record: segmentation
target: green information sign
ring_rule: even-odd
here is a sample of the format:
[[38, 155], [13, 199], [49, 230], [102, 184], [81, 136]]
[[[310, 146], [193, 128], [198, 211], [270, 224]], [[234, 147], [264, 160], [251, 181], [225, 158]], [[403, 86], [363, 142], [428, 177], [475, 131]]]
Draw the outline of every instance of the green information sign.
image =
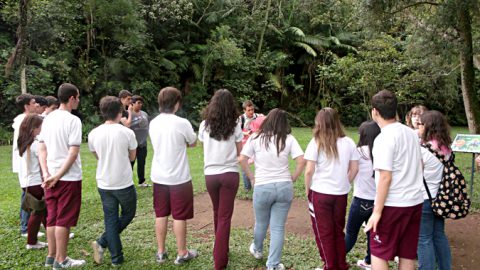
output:
[[454, 152], [479, 153], [480, 153], [480, 135], [474, 134], [457, 134], [453, 142], [451, 147]]

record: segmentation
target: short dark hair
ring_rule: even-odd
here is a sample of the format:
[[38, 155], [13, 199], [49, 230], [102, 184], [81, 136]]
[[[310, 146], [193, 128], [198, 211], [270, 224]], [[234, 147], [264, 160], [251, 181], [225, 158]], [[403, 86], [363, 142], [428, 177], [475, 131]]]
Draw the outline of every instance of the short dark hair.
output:
[[57, 98], [53, 96], [46, 96], [45, 98], [47, 102], [47, 106], [49, 107], [53, 105], [57, 105], [58, 107], [59, 103], [59, 102]]
[[161, 89], [158, 95], [158, 97], [159, 109], [161, 113], [173, 113], [175, 108], [176, 104], [181, 101], [181, 92], [177, 89], [174, 87], [166, 87], [162, 89]]
[[64, 83], [59, 86], [57, 95], [60, 102], [61, 103], [65, 104], [69, 102], [70, 97], [77, 97], [78, 94], [79, 96], [79, 91], [77, 87], [75, 85], [68, 83]]
[[19, 109], [23, 112], [25, 111], [25, 107], [23, 106], [30, 104], [31, 100], [34, 99], [34, 96], [30, 94], [26, 93], [24, 94], [20, 94], [22, 95], [17, 96], [16, 100], [16, 104]]
[[130, 91], [126, 90], [121, 90], [118, 95], [119, 98], [122, 99], [126, 97], [132, 97], [132, 93]]
[[371, 104], [373, 108], [375, 108], [383, 119], [388, 120], [396, 118], [397, 112], [397, 99], [395, 95], [395, 94], [390, 91], [386, 90], [382, 90], [373, 96], [371, 100]]
[[112, 96], [104, 96], [100, 101], [100, 105], [99, 103], [100, 110], [105, 121], [106, 120], [115, 120], [120, 113], [122, 112], [123, 108], [123, 106], [119, 98]]
[[248, 107], [254, 106], [254, 104], [251, 100], [247, 100], [242, 103], [242, 107], [244, 110]]
[[48, 104], [48, 102], [45, 97], [37, 95], [37, 96], [34, 97], [36, 102], [37, 103], [41, 106], [47, 106]]
[[135, 103], [137, 101], [141, 101], [143, 104], [144, 100], [141, 96], [137, 95], [134, 95], [132, 98], [132, 103]]

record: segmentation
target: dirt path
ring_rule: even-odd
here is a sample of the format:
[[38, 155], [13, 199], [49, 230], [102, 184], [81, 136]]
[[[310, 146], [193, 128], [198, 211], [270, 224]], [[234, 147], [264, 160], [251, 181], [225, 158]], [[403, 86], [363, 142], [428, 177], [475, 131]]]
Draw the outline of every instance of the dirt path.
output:
[[[476, 256], [480, 254], [480, 214], [470, 214], [467, 218], [456, 221], [447, 221], [446, 225], [446, 229], [452, 251], [453, 262], [452, 269], [465, 270], [469, 270], [480, 269], [478, 265], [480, 261]], [[299, 199], [294, 199], [287, 220], [287, 227], [286, 231], [301, 237], [312, 237], [310, 218], [308, 214], [306, 201]], [[190, 224], [194, 229], [213, 229], [212, 206], [208, 193], [204, 193], [195, 196], [195, 217]], [[251, 200], [235, 200], [235, 210], [232, 221], [232, 226], [237, 228], [252, 229], [254, 224], [254, 219]]]

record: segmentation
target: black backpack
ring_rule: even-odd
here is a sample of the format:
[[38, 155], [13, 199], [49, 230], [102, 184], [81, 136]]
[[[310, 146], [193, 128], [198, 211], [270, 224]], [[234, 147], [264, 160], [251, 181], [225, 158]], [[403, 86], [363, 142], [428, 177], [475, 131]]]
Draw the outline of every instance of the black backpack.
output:
[[422, 147], [427, 149], [439, 159], [444, 166], [443, 174], [439, 189], [436, 197], [432, 198], [425, 179], [423, 180], [431, 205], [433, 211], [436, 216], [444, 218], [458, 219], [466, 217], [468, 214], [471, 203], [470, 199], [467, 193], [467, 187], [465, 179], [459, 169], [454, 163], [455, 157], [453, 151], [448, 160], [441, 154], [432, 148], [431, 144], [422, 144]]

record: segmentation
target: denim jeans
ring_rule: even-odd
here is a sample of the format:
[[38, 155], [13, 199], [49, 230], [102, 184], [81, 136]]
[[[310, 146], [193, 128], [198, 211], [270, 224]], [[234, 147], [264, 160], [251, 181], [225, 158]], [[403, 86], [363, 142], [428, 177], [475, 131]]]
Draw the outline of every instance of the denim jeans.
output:
[[242, 169], [242, 176], [244, 187], [245, 190], [247, 191], [251, 190], [252, 186], [250, 181], [245, 172]]
[[136, 159], [137, 160], [131, 161], [132, 170], [133, 170], [135, 162], [136, 161], [137, 161], [137, 168], [138, 184], [141, 184], [145, 182], [145, 168], [147, 153], [147, 146], [140, 146], [142, 147], [137, 147], [136, 154]]
[[28, 229], [28, 224], [30, 216], [30, 213], [25, 211], [21, 208], [21, 204], [25, 195], [25, 191], [23, 189], [22, 192], [20, 204], [20, 213], [19, 211], [20, 219], [20, 230], [21, 234], [23, 234], [27, 233]]
[[[368, 221], [373, 211], [374, 204], [374, 200], [367, 200], [356, 197], [354, 197], [351, 203], [348, 219], [346, 227], [345, 239], [346, 251], [347, 253], [352, 249], [355, 244], [357, 240], [358, 234], [363, 223]], [[367, 264], [371, 264], [370, 241], [369, 232], [367, 232], [367, 254], [364, 260]]]
[[[137, 197], [135, 187], [133, 186], [118, 190], [106, 190], [97, 188], [101, 198], [104, 212], [105, 231], [97, 241], [99, 245], [104, 248], [107, 247], [111, 255], [112, 264], [119, 264], [123, 263], [124, 257], [123, 259], [122, 245], [120, 237], [120, 233], [127, 227], [134, 217], [136, 212], [136, 207]], [[119, 205], [121, 208], [121, 213], [119, 217]]]
[[270, 243], [268, 259], [266, 263], [267, 267], [276, 267], [280, 262], [284, 241], [284, 235], [285, 225], [288, 214], [293, 198], [293, 183], [289, 181], [287, 182], [279, 182], [262, 185], [255, 185], [253, 195], [253, 203], [255, 214], [254, 243], [255, 250], [259, 251], [263, 251], [263, 243], [266, 236], [267, 229], [270, 225]]
[[443, 270], [451, 270], [451, 254], [448, 240], [445, 234], [444, 219], [437, 217], [433, 214], [429, 200], [425, 200], [423, 205], [418, 246], [418, 262], [420, 270], [432, 270], [436, 269]]

